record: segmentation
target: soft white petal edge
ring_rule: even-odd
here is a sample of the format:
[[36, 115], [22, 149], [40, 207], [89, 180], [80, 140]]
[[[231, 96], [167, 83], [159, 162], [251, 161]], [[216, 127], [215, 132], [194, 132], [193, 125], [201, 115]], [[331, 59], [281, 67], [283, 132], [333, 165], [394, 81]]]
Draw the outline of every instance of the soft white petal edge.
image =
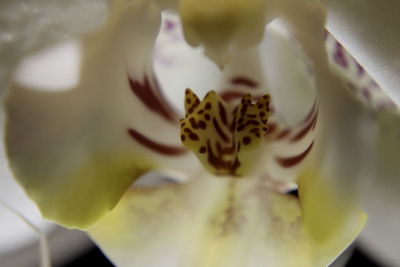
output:
[[388, 0], [384, 2], [378, 1], [366, 1], [348, 0], [344, 1], [326, 0], [322, 0], [328, 6], [328, 22], [327, 27], [332, 33], [370, 73], [382, 87], [394, 100], [398, 104], [400, 104], [400, 94], [398, 89], [400, 86], [400, 79], [398, 74], [400, 71], [398, 48], [400, 44], [400, 35], [398, 32], [398, 26], [400, 23], [400, 18], [397, 11], [400, 9], [400, 2], [395, 0]]

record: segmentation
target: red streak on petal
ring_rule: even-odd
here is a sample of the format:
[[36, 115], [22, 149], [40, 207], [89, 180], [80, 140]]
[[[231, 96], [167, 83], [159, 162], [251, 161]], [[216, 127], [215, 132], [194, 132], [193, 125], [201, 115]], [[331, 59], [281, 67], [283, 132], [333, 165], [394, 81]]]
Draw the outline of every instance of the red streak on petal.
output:
[[305, 151], [298, 155], [291, 157], [278, 157], [275, 159], [281, 166], [285, 168], [289, 168], [294, 166], [298, 164], [308, 155], [311, 150], [313, 146], [313, 142], [312, 142]]
[[289, 136], [289, 134], [291, 130], [289, 129], [287, 129], [283, 131], [276, 136], [275, 139], [278, 140], [284, 139], [288, 134]]
[[227, 102], [229, 102], [235, 100], [240, 99], [242, 98], [244, 94], [240, 92], [229, 91], [225, 91], [227, 92], [224, 92], [220, 95], [223, 100]]
[[317, 121], [318, 116], [318, 112], [315, 112], [312, 118], [305, 126], [305, 127], [292, 138], [291, 138], [290, 142], [296, 142], [300, 140], [312, 129], [313, 129]]
[[175, 123], [178, 120], [173, 110], [168, 104], [161, 94], [161, 93], [157, 85], [153, 88], [150, 83], [146, 76], [143, 83], [133, 79], [129, 76], [129, 84], [133, 93], [141, 100], [144, 105], [145, 105], [151, 110], [159, 114], [167, 120]]
[[274, 123], [269, 123], [268, 125], [267, 123], [268, 129], [265, 134], [265, 135], [269, 135], [273, 133], [277, 130], [277, 125]]
[[251, 88], [255, 88], [259, 85], [258, 84], [257, 82], [250, 79], [246, 77], [240, 76], [238, 76], [231, 79], [231, 83], [235, 85], [243, 85]]
[[[245, 93], [240, 92], [232, 91], [228, 89], [228, 90], [221, 93], [220, 96], [225, 102], [230, 102], [236, 100], [241, 100], [245, 94]], [[264, 95], [253, 95], [252, 97], [252, 101], [257, 101]], [[272, 112], [272, 108], [271, 106], [271, 110]]]
[[312, 119], [313, 116], [315, 111], [317, 108], [317, 102], [315, 101], [313, 105], [313, 106], [310, 111], [307, 115], [302, 122], [305, 123]]
[[187, 150], [181, 147], [164, 145], [156, 142], [146, 137], [137, 131], [131, 128], [127, 130], [129, 135], [135, 140], [142, 145], [158, 153], [171, 156], [179, 156], [187, 152]]

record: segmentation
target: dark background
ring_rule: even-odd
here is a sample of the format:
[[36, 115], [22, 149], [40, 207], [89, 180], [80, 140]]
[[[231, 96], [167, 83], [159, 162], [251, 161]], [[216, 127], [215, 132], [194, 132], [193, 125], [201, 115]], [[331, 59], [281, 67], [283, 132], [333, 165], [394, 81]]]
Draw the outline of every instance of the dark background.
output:
[[[86, 266], [107, 267], [111, 267], [113, 266], [98, 248], [94, 248], [85, 254], [74, 260], [64, 265], [59, 267], [69, 267]], [[356, 248], [350, 260], [345, 267], [386, 267], [380, 264], [379, 264], [372, 259], [367, 256], [364, 252], [357, 248]]]

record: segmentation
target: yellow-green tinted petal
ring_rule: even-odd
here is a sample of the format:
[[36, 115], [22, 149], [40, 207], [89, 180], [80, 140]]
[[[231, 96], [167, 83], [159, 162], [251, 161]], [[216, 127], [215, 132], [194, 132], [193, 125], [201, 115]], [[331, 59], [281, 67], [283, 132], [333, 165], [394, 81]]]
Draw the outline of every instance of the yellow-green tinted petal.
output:
[[[202, 177], [188, 185], [172, 185], [162, 188], [134, 189], [126, 194], [117, 207], [101, 221], [88, 231], [92, 237], [114, 263], [118, 266], [166, 266], [170, 267], [187, 266], [197, 267], [274, 266], [325, 266], [343, 250], [360, 230], [360, 223], [349, 223], [347, 228], [336, 232], [336, 236], [324, 239], [324, 249], [320, 248], [321, 244], [310, 238], [303, 225], [302, 207], [295, 196], [275, 194], [268, 189], [263, 179], [258, 180], [252, 178], [237, 180], [209, 177]], [[331, 249], [326, 244], [332, 245], [336, 249]], [[327, 204], [322, 199], [321, 206]]]
[[316, 255], [320, 257], [323, 262], [331, 262], [335, 259], [336, 255], [340, 254], [357, 236], [363, 228], [367, 218], [366, 214], [358, 209], [357, 203], [351, 201], [353, 197], [347, 197], [334, 187], [334, 183], [328, 183], [326, 177], [321, 177], [320, 174], [310, 171], [306, 171], [299, 179], [299, 196], [303, 218], [304, 226]]
[[209, 0], [205, 1], [193, 0], [180, 0], [179, 10], [182, 20], [185, 37], [188, 43], [194, 46], [204, 46], [206, 55], [220, 65], [224, 65], [238, 48], [247, 47], [251, 45], [255, 45], [262, 40], [266, 21], [268, 1], [264, 0], [250, 0], [246, 1], [236, 0], [221, 0], [215, 1]]
[[163, 101], [149, 67], [149, 61], [152, 48], [160, 23], [160, 11], [154, 4], [142, 0], [132, 1], [113, 1], [108, 22], [95, 32], [83, 37], [81, 41], [81, 66], [80, 77], [77, 87], [62, 91], [48, 91], [15, 81], [9, 93], [6, 103], [6, 144], [10, 165], [17, 179], [29, 195], [37, 204], [45, 217], [68, 227], [86, 228], [115, 206], [130, 184], [144, 172], [152, 168], [172, 169], [178, 165], [185, 168], [189, 166], [182, 155], [186, 155], [179, 141], [179, 126], [171, 111]]

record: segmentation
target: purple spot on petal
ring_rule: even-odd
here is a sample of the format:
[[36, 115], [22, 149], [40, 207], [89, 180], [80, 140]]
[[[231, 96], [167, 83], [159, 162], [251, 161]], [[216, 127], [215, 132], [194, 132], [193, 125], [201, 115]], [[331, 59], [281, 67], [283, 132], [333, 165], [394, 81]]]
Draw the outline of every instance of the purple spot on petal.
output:
[[364, 68], [354, 59], [353, 59], [357, 69], [357, 72], [358, 76], [362, 76], [365, 72]]
[[176, 26], [174, 21], [170, 20], [165, 20], [165, 29], [166, 31], [170, 31], [174, 30], [175, 26]]
[[335, 52], [334, 55], [334, 59], [337, 64], [344, 68], [346, 68], [348, 67], [348, 63], [345, 55], [343, 46], [340, 43], [336, 42]]
[[369, 89], [367, 88], [363, 88], [362, 91], [362, 93], [366, 100], [370, 101], [371, 99], [371, 94]]

